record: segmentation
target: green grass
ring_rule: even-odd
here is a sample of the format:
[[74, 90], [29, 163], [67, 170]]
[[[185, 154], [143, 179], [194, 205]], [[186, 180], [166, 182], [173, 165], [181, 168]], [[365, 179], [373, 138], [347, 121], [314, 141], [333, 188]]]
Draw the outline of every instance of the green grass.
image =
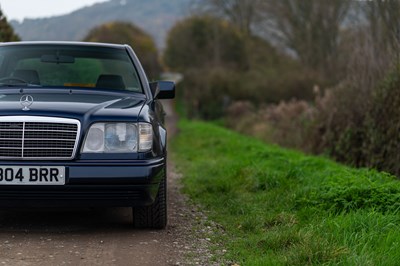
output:
[[400, 265], [400, 184], [395, 177], [374, 170], [350, 168], [320, 157], [307, 156], [302, 153], [273, 146], [214, 125], [200, 122], [182, 121], [180, 125], [180, 134], [172, 141], [173, 158], [179, 170], [183, 175], [184, 191], [195, 201], [211, 212], [208, 216], [224, 228], [225, 233], [214, 235], [214, 241], [222, 242], [228, 250], [224, 259], [243, 265]]

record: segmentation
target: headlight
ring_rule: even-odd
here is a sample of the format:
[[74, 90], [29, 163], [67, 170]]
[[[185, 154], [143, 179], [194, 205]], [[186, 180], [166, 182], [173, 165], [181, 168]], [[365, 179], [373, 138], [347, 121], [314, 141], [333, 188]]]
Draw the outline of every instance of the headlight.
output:
[[145, 123], [136, 124], [132, 123], [97, 123], [92, 125], [87, 134], [82, 151], [84, 153], [118, 153], [143, 152], [150, 150], [152, 148], [153, 140], [153, 136], [152, 125]]

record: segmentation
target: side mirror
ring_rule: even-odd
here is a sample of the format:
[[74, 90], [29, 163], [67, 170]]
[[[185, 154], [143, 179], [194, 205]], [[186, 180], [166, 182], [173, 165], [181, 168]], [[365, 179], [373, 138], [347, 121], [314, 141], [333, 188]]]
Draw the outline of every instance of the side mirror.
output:
[[156, 82], [153, 82], [149, 83], [152, 94], [154, 98], [161, 99], [173, 99], [175, 96], [175, 83], [170, 81], [160, 81]]

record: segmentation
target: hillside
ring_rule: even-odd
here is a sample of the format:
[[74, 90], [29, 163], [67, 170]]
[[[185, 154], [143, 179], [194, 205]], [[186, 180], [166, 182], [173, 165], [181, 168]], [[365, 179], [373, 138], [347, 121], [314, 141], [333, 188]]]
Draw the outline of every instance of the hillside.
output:
[[23, 40], [82, 40], [91, 28], [110, 21], [128, 21], [134, 23], [154, 37], [158, 47], [163, 47], [165, 38], [168, 31], [176, 21], [183, 17], [187, 13], [190, 1], [186, 0], [171, 0], [167, 1], [159, 0], [149, 0], [145, 1], [139, 0], [110, 0], [110, 1], [89, 6], [65, 15], [46, 18], [34, 19], [26, 19], [22, 22], [14, 21], [10, 21], [13, 27]]

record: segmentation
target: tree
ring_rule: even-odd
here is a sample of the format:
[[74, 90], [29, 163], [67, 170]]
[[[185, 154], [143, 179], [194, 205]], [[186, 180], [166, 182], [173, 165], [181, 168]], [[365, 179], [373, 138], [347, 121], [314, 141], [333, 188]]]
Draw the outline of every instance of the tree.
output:
[[168, 36], [167, 47], [164, 55], [164, 59], [167, 65], [172, 68], [179, 71], [184, 71], [191, 68], [199, 68], [204, 67], [208, 68], [212, 66], [220, 66], [238, 68], [244, 67], [246, 58], [245, 54], [244, 39], [238, 30], [225, 21], [216, 18], [208, 17], [191, 17], [176, 24], [170, 32]]
[[270, 0], [206, 0], [196, 5], [196, 7], [212, 13], [222, 18], [226, 18], [241, 30], [246, 35], [250, 34], [259, 36], [263, 34], [268, 41], [273, 41], [283, 47], [284, 52], [290, 50], [300, 61], [304, 66], [315, 72], [320, 74], [322, 78], [336, 81], [340, 78], [331, 74], [338, 73], [338, 49], [340, 37], [340, 30], [348, 12], [351, 1], [347, 0]]
[[264, 2], [262, 8], [266, 20], [271, 21], [274, 29], [274, 34], [283, 45], [293, 51], [304, 65], [316, 71], [322, 71], [323, 76], [329, 79], [335, 71], [340, 32], [340, 28], [344, 20], [349, 9], [350, 0], [331, 0], [327, 1], [317, 0], [280, 0], [278, 1], [270, 0]]
[[258, 104], [273, 102], [278, 102], [283, 99], [290, 99], [294, 97], [303, 99], [312, 97], [312, 86], [316, 80], [309, 81], [313, 75], [307, 72], [305, 68], [292, 58], [281, 52], [265, 40], [257, 36], [244, 34], [234, 25], [226, 20], [209, 16], [188, 18], [180, 22], [170, 31], [164, 56], [164, 61], [170, 68], [183, 74], [184, 79], [178, 94], [186, 108], [186, 114], [190, 117], [199, 117], [207, 119], [213, 119], [220, 118], [230, 103], [237, 100], [248, 100]]
[[228, 19], [236, 26], [245, 34], [250, 34], [255, 23], [258, 22], [259, 16], [259, 7], [262, 0], [207, 0], [205, 1], [201, 1], [197, 6], [205, 7], [206, 11], [211, 11], [218, 16], [220, 16]]
[[113, 22], [109, 23], [106, 23], [91, 30], [84, 40], [90, 42], [100, 42], [130, 44], [140, 59], [141, 63], [151, 79], [157, 79], [162, 69], [159, 62], [158, 51], [152, 38], [142, 30], [132, 24], [123, 22]]
[[190, 17], [177, 23], [169, 33], [167, 41], [167, 46], [164, 55], [164, 61], [170, 68], [183, 74], [184, 78], [178, 96], [182, 97], [188, 112], [189, 117], [200, 117], [208, 119], [212, 119], [220, 117], [223, 113], [224, 105], [231, 89], [238, 85], [237, 82], [238, 70], [244, 70], [246, 67], [246, 54], [244, 42], [245, 40], [239, 30], [226, 21], [216, 18], [207, 16], [203, 17]]
[[20, 40], [19, 36], [15, 34], [13, 29], [9, 23], [8, 23], [7, 19], [2, 12], [1, 8], [0, 11], [0, 42], [5, 42], [18, 41]]
[[375, 42], [376, 49], [391, 48], [398, 51], [400, 40], [400, 0], [378, 0], [376, 1], [371, 1], [364, 3], [364, 7], [363, 11], [367, 20], [371, 37]]

